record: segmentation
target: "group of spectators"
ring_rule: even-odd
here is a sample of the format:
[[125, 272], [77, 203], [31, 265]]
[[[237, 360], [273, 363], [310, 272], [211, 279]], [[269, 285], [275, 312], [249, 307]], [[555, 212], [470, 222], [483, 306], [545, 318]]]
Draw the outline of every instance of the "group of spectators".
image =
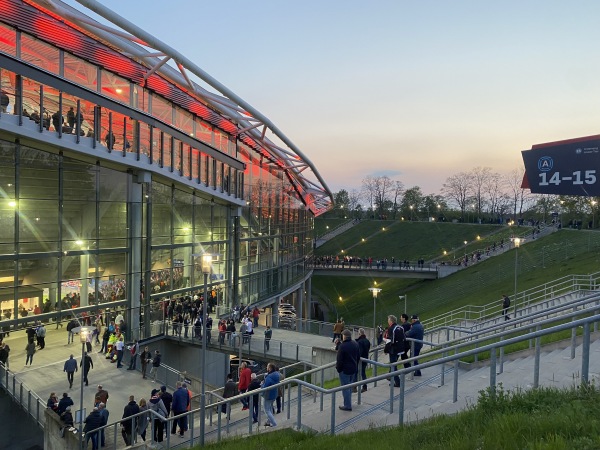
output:
[[416, 268], [424, 268], [425, 263], [425, 259], [419, 259], [414, 262], [407, 260], [398, 260], [394, 257], [390, 258], [378, 258], [366, 257], [330, 255], [331, 256], [317, 256], [313, 259], [314, 267], [319, 268], [357, 269], [380, 270], [396, 269], [403, 270], [413, 270]]
[[[377, 343], [385, 342], [384, 352], [389, 355], [389, 363], [396, 363], [399, 359], [405, 360], [418, 357], [423, 345], [424, 329], [417, 315], [409, 316], [403, 313], [398, 324], [396, 316], [388, 315], [388, 328], [384, 330], [383, 327], [379, 326], [380, 333]], [[363, 328], [358, 329], [358, 338], [353, 342], [351, 329], [343, 329], [343, 320], [339, 320], [335, 325], [339, 327], [334, 330], [334, 339], [340, 339], [336, 336], [341, 335], [341, 340], [337, 346], [336, 369], [339, 375], [341, 385], [347, 385], [356, 382], [360, 371], [362, 381], [367, 379], [366, 371], [368, 363], [363, 360], [369, 359], [371, 344], [367, 338]], [[341, 411], [352, 411], [352, 388], [342, 389], [343, 405], [338, 406]], [[418, 360], [414, 359], [412, 365], [416, 368], [413, 372], [414, 376], [421, 376], [421, 371], [417, 368]], [[393, 375], [393, 382], [395, 387], [400, 387], [400, 380], [398, 375]], [[411, 368], [411, 362], [404, 362], [404, 368]], [[362, 392], [368, 391], [366, 383], [361, 386]], [[390, 368], [390, 372], [398, 371], [396, 364]], [[341, 324], [342, 331], [338, 333], [339, 329]], [[354, 388], [355, 393], [358, 388]]]

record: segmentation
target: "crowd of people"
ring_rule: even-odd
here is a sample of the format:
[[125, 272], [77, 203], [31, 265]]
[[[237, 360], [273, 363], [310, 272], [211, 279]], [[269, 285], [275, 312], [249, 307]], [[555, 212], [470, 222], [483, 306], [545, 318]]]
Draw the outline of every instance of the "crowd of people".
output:
[[[409, 316], [405, 313], [400, 316], [400, 324], [394, 315], [388, 315], [388, 326], [385, 330], [380, 324], [378, 330], [377, 345], [385, 342], [384, 351], [389, 357], [389, 363], [395, 363], [399, 360], [405, 360], [418, 357], [423, 346], [424, 328], [417, 315]], [[343, 318], [335, 323], [333, 334], [333, 339], [336, 344], [337, 355], [336, 360], [336, 369], [339, 375], [341, 385], [348, 385], [357, 382], [359, 373], [362, 380], [367, 380], [366, 372], [368, 363], [361, 359], [369, 359], [371, 344], [367, 338], [364, 329], [360, 327], [356, 340], [352, 340], [352, 331], [344, 327]], [[352, 389], [348, 388], [342, 390], [343, 402], [339, 409], [345, 411], [352, 411]], [[415, 369], [412, 374], [418, 377], [422, 375], [420, 370], [416, 368], [419, 364], [417, 359], [413, 359], [412, 364]], [[400, 378], [396, 374], [390, 382], [396, 387], [400, 387]], [[398, 366], [394, 365], [390, 368], [390, 372], [398, 371]], [[368, 390], [366, 383], [361, 386], [362, 393]], [[406, 369], [411, 367], [411, 362], [402, 363]], [[358, 388], [354, 388], [355, 393]]]

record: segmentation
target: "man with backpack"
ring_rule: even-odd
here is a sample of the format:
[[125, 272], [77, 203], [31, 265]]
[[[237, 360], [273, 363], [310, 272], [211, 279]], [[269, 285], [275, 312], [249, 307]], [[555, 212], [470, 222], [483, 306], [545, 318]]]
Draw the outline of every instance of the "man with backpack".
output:
[[[388, 322], [387, 339], [389, 340], [384, 351], [387, 351], [389, 355], [389, 362], [394, 363], [398, 361], [400, 354], [405, 351], [405, 336], [403, 328], [397, 324], [397, 318], [393, 315], [388, 315]], [[394, 378], [394, 387], [400, 387], [400, 380], [397, 374]], [[397, 370], [397, 366], [392, 366], [389, 372], [393, 372]]]

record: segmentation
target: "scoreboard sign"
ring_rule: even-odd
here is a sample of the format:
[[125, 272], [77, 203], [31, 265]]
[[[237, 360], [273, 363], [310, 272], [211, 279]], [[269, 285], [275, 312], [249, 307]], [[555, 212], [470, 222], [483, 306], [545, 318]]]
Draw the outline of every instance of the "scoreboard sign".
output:
[[563, 195], [600, 196], [600, 135], [587, 137], [532, 146], [531, 150], [522, 151], [525, 168], [525, 176], [522, 187], [530, 189], [532, 193]]

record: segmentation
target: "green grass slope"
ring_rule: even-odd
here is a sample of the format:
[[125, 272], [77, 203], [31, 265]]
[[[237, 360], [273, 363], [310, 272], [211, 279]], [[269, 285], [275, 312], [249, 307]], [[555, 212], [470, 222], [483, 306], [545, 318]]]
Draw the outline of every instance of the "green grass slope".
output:
[[[424, 320], [466, 305], [483, 305], [499, 300], [504, 292], [511, 296], [514, 291], [515, 263], [515, 250], [510, 250], [442, 279], [421, 281], [389, 278], [377, 278], [377, 271], [372, 271], [369, 278], [334, 276], [312, 276], [313, 287], [332, 301], [347, 323], [369, 326], [373, 325], [373, 300], [368, 288], [376, 285], [382, 290], [377, 300], [377, 323], [385, 323], [388, 314], [399, 315], [403, 310], [404, 300], [399, 300], [398, 295], [408, 294], [408, 314], [420, 314]], [[556, 232], [548, 236], [529, 241], [518, 249], [518, 291], [549, 283], [565, 275], [594, 273], [600, 270], [600, 232], [567, 230]]]
[[[362, 450], [373, 445], [382, 449], [392, 448], [398, 450], [430, 449], [457, 450], [483, 449], [490, 450], [522, 449], [555, 450], [591, 450], [600, 448], [600, 392], [593, 384], [566, 390], [547, 388], [524, 392], [504, 392], [500, 386], [494, 396], [487, 392], [481, 392], [477, 403], [467, 410], [452, 416], [438, 416], [410, 426], [373, 429], [333, 436], [322, 434], [303, 433], [287, 429], [224, 441], [220, 443], [207, 445], [205, 449], [230, 450], [242, 448], [246, 450], [265, 450], [269, 449], [286, 450]], [[405, 406], [410, 411], [410, 403]]]
[[[369, 256], [378, 259], [395, 257], [396, 261], [407, 259], [413, 261], [421, 258], [428, 260], [443, 258], [450, 261], [455, 255], [458, 259], [465, 251], [465, 241], [467, 241], [466, 249], [468, 253], [508, 238], [516, 229], [498, 225], [482, 225], [429, 222], [383, 221], [365, 220], [316, 249], [315, 255], [349, 255], [361, 257]], [[516, 230], [526, 232], [526, 228], [517, 228]]]

